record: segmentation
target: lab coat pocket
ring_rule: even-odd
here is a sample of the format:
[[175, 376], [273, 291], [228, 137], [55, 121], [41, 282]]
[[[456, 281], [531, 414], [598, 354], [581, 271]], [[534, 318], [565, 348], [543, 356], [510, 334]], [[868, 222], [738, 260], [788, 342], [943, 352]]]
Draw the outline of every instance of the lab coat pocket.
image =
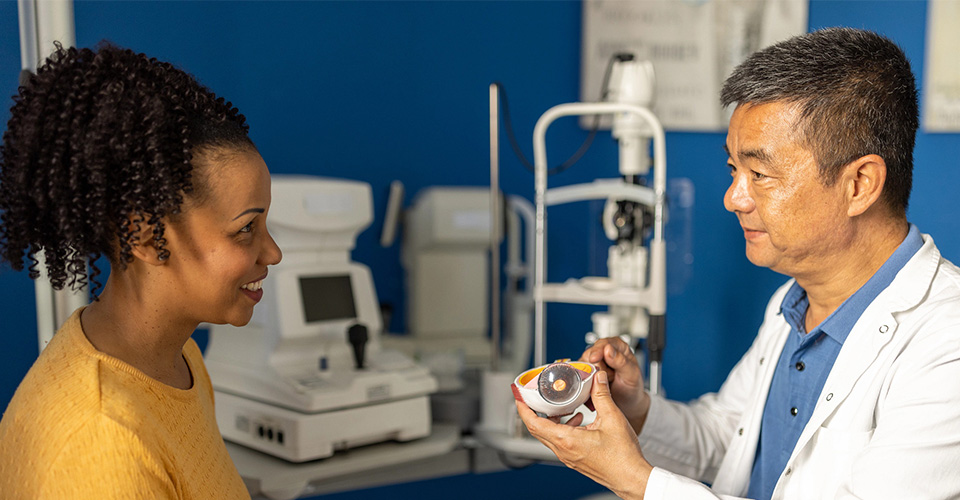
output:
[[869, 443], [875, 430], [859, 431], [821, 427], [815, 435], [812, 444], [811, 452], [807, 463], [810, 473], [805, 480], [797, 480], [801, 484], [816, 490], [803, 493], [802, 498], [833, 498], [840, 486], [851, 477], [852, 465], [858, 455]]

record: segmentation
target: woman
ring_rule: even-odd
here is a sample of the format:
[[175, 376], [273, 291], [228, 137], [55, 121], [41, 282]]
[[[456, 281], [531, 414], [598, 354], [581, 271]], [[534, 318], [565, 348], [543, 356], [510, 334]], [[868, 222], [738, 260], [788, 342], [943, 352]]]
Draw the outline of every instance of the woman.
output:
[[0, 154], [0, 257], [19, 271], [28, 257], [30, 276], [39, 277], [36, 254], [43, 249], [47, 272], [54, 287], [100, 287], [95, 265], [88, 274], [85, 262], [106, 256], [112, 270], [97, 299], [69, 317], [22, 381], [0, 422], [0, 494], [4, 499], [51, 498], [177, 498], [181, 499], [250, 498], [225, 448], [214, 417], [213, 392], [199, 349], [190, 336], [200, 322], [245, 325], [263, 292], [259, 287], [270, 265], [278, 263], [282, 254], [265, 227], [270, 201], [269, 171], [247, 134], [245, 119], [236, 109], [172, 65], [107, 44], [95, 49], [61, 49], [18, 91]]

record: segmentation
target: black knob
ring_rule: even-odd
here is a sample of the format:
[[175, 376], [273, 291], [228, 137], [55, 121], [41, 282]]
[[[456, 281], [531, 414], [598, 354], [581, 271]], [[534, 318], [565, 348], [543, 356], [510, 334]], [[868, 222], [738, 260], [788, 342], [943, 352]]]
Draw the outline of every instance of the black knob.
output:
[[368, 331], [365, 325], [359, 324], [353, 324], [348, 330], [348, 342], [353, 346], [355, 363], [357, 369], [363, 369], [364, 365], [365, 347], [368, 340]]

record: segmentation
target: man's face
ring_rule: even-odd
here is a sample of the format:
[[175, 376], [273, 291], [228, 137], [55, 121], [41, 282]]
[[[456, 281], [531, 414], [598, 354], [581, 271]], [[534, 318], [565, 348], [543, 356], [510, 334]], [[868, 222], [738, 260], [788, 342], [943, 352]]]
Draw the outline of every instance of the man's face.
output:
[[736, 214], [744, 231], [747, 258], [753, 263], [793, 277], [804, 276], [822, 271], [848, 242], [844, 241], [848, 234], [844, 227], [848, 220], [841, 182], [828, 187], [821, 183], [812, 153], [800, 145], [796, 139], [798, 111], [792, 105], [775, 102], [766, 104], [738, 106], [732, 115], [725, 146], [728, 153], [732, 180], [724, 198], [724, 208]]

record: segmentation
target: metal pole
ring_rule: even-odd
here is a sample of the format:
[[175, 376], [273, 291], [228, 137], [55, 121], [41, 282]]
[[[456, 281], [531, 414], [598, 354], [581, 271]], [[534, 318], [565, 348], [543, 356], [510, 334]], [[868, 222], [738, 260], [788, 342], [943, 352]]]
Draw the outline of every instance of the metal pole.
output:
[[490, 206], [491, 226], [490, 241], [491, 263], [491, 313], [492, 355], [492, 369], [495, 371], [499, 370], [500, 360], [501, 325], [500, 312], [500, 254], [499, 249], [500, 217], [498, 134], [498, 85], [494, 82], [489, 88], [490, 165]]
[[[75, 31], [73, 0], [18, 0], [18, 9], [22, 70], [35, 73], [41, 62], [54, 51], [53, 41], [58, 41], [65, 47], [75, 46]], [[45, 271], [45, 260], [41, 251], [37, 255], [41, 276], [35, 282], [35, 290], [37, 317], [39, 350], [42, 351], [52, 338], [56, 330], [69, 316], [75, 309], [87, 303], [85, 292], [74, 292], [69, 290], [55, 291], [48, 280]]]

